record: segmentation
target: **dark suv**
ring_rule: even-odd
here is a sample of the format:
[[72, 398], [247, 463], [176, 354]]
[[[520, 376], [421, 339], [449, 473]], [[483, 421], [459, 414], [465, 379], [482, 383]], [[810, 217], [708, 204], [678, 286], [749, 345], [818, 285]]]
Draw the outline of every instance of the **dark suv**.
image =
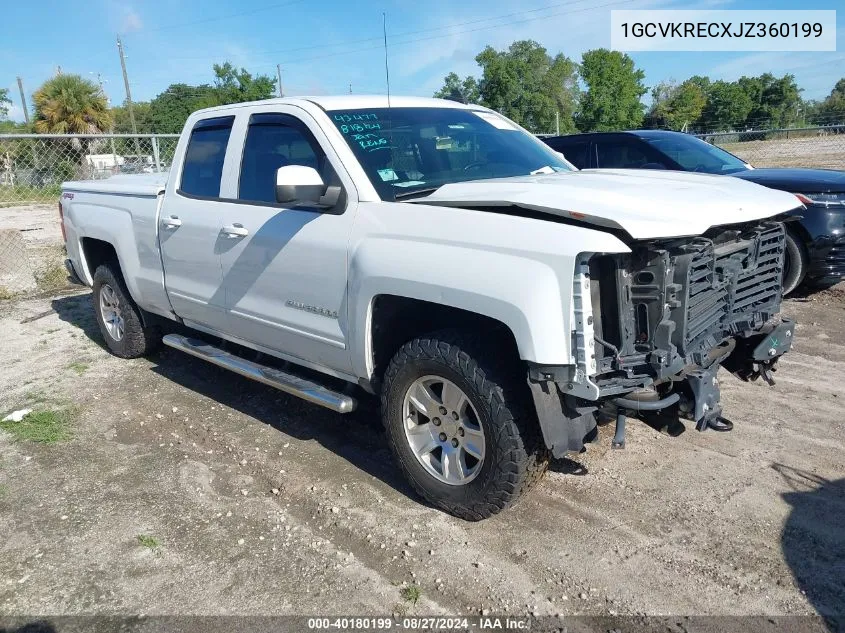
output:
[[624, 132], [592, 133], [542, 138], [548, 145], [562, 154], [579, 169], [607, 168], [642, 169], [666, 169], [735, 176], [764, 186], [795, 193], [807, 208], [794, 213], [800, 220], [788, 223], [784, 287], [787, 294], [803, 283], [815, 287], [826, 287], [836, 284], [845, 277], [845, 172], [820, 169], [755, 168], [726, 151], [688, 134], [661, 130], [641, 130]]

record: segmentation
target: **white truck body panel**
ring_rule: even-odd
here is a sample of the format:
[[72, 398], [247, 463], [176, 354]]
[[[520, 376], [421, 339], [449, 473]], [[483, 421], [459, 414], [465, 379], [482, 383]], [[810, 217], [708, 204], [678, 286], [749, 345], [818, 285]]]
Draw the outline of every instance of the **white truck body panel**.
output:
[[[137, 303], [149, 311], [164, 316], [175, 317], [166, 294], [158, 234], [158, 208], [161, 201], [160, 187], [120, 183], [121, 192], [95, 190], [109, 181], [86, 182], [64, 183], [62, 199], [67, 251], [76, 272], [86, 284], [92, 285], [94, 272], [86, 260], [82, 242], [83, 238], [99, 240], [113, 245], [130, 292]], [[124, 178], [144, 178], [149, 175], [128, 175]]]
[[63, 190], [70, 191], [83, 191], [123, 195], [154, 196], [163, 193], [168, 177], [168, 173], [144, 173], [142, 174], [118, 174], [103, 180], [89, 181], [72, 181], [63, 183]]
[[418, 299], [486, 315], [506, 324], [513, 334], [522, 358], [544, 364], [572, 364], [570, 304], [575, 261], [579, 253], [625, 253], [629, 248], [613, 235], [585, 228], [470, 210], [383, 202], [360, 204], [349, 249], [349, 331], [353, 333], [352, 357], [356, 374], [371, 377], [373, 369], [367, 343], [367, 324], [374, 297], [383, 294]]
[[[330, 374], [367, 381], [373, 377], [371, 317], [373, 302], [380, 295], [394, 295], [454, 307], [497, 319], [512, 332], [523, 360], [546, 365], [574, 365], [573, 279], [579, 255], [629, 252], [629, 247], [609, 232], [591, 228], [589, 224], [623, 230], [636, 239], [700, 234], [715, 225], [769, 217], [800, 205], [793, 196], [739, 180], [700, 175], [627, 171], [577, 172], [447, 184], [429, 196], [405, 202], [383, 202], [325, 108], [387, 107], [385, 97], [344, 96], [269, 100], [252, 104], [236, 104], [196, 112], [189, 117], [175, 152], [170, 174], [118, 175], [107, 180], [64, 183], [63, 200], [69, 259], [83, 280], [91, 285], [93, 274], [81, 243], [88, 237], [114, 246], [129, 292], [140, 307]], [[338, 214], [235, 201], [246, 131], [251, 114], [288, 113], [307, 126], [327, 156], [346, 193], [346, 208]], [[203, 118], [235, 116], [223, 167], [219, 199], [192, 198], [179, 192], [185, 151], [194, 125]], [[516, 206], [579, 221], [577, 225], [463, 208]], [[393, 97], [391, 107], [487, 109], [431, 99]], [[244, 240], [230, 240], [220, 233], [234, 224], [248, 231]]]

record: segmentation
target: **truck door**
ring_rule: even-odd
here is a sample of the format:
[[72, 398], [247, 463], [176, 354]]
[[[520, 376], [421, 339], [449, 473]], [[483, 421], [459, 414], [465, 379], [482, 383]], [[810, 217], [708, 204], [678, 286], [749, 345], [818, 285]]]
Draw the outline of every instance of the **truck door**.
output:
[[[242, 153], [232, 152], [239, 159], [224, 185], [226, 197], [233, 200], [220, 205], [222, 230], [230, 235], [221, 246], [221, 263], [231, 335], [250, 343], [345, 374], [351, 373], [351, 361], [347, 345], [347, 250], [357, 203], [355, 190], [319, 126], [298, 107], [275, 105], [252, 110], [239, 116], [234, 137], [243, 140]], [[337, 206], [323, 210], [291, 203], [280, 204], [275, 201], [276, 169], [286, 165], [301, 165], [315, 168], [326, 183], [339, 185], [342, 191]]]
[[225, 330], [227, 325], [224, 291], [222, 285], [219, 244], [223, 241], [220, 232], [222, 224], [220, 190], [225, 156], [235, 116], [200, 119], [192, 128], [183, 153], [184, 159], [180, 170], [172, 172], [159, 215], [159, 235], [167, 294], [174, 311], [185, 320], [215, 330]]

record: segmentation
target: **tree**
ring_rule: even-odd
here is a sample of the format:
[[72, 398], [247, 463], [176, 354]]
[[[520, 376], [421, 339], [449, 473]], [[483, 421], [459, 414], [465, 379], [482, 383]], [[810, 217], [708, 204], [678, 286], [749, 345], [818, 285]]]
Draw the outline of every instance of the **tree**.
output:
[[444, 86], [432, 95], [436, 98], [446, 99], [462, 103], [480, 103], [480, 94], [478, 82], [474, 77], [468, 76], [462, 80], [456, 73], [450, 72], [444, 79]]
[[817, 120], [821, 123], [841, 123], [845, 122], [845, 78], [841, 78], [835, 85], [829, 96], [825, 98], [818, 108]]
[[737, 83], [747, 94], [753, 105], [745, 123], [749, 127], [763, 128], [774, 127], [787, 127], [794, 124], [799, 118], [801, 101], [800, 94], [801, 90], [797, 85], [793, 75], [787, 74], [779, 79], [770, 73], [765, 73], [757, 77], [741, 77]]
[[261, 100], [273, 97], [276, 89], [276, 80], [266, 75], [259, 75], [254, 77], [244, 68], [237, 70], [229, 61], [221, 65], [215, 64], [213, 68], [215, 74], [214, 87], [215, 97], [219, 105]]
[[0, 88], [0, 120], [4, 119], [8, 116], [9, 108], [12, 103], [8, 96], [8, 89], [4, 88]]
[[[135, 129], [140, 133], [153, 133], [158, 131], [153, 124], [151, 116], [151, 102], [133, 102], [133, 113], [135, 121]], [[116, 133], [132, 133], [133, 130], [127, 104], [125, 103], [111, 109], [113, 120], [113, 131]]]
[[158, 133], [180, 133], [188, 117], [192, 112], [206, 105], [217, 105], [212, 95], [213, 89], [210, 85], [191, 86], [181, 83], [171, 85], [150, 102], [150, 120], [154, 130]]
[[637, 128], [641, 125], [644, 117], [644, 106], [639, 99], [648, 91], [643, 82], [645, 72], [636, 68], [632, 59], [626, 54], [605, 49], [596, 49], [583, 53], [581, 68], [581, 76], [588, 89], [581, 95], [580, 111], [577, 118], [578, 128], [583, 131], [602, 131]]
[[73, 74], [60, 74], [48, 80], [34, 92], [33, 99], [35, 112], [34, 123], [37, 132], [42, 133], [96, 134], [106, 131], [110, 128], [112, 121], [106, 98], [99, 86], [93, 82]]
[[549, 132], [554, 130], [558, 120], [562, 132], [574, 131], [573, 116], [578, 98], [577, 65], [561, 53], [552, 58], [543, 47], [531, 40], [516, 41], [505, 51], [497, 51], [488, 45], [475, 59], [484, 71], [479, 86], [480, 101], [485, 105], [502, 113], [533, 132]]
[[670, 80], [662, 82], [652, 90], [653, 105], [648, 115], [649, 123], [655, 127], [662, 127], [675, 130], [685, 130], [698, 119], [701, 115], [707, 100], [705, 93], [699, 83], [688, 80], [680, 84]]
[[719, 131], [740, 129], [744, 127], [747, 119], [754, 106], [752, 98], [739, 82], [728, 82], [719, 80], [712, 83], [708, 92], [707, 100], [699, 124], [700, 128], [709, 131]]
[[213, 68], [215, 77], [213, 85], [205, 84], [194, 86], [182, 83], [171, 85], [150, 102], [148, 119], [153, 131], [160, 133], [179, 133], [191, 113], [198, 109], [220, 105], [265, 99], [274, 96], [275, 80], [265, 75], [253, 76], [243, 68], [237, 69], [227, 62], [221, 65], [215, 64]]

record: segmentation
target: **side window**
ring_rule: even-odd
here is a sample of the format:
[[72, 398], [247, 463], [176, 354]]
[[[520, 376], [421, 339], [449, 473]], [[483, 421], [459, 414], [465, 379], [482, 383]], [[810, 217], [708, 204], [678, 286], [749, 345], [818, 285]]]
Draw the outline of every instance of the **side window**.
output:
[[205, 197], [219, 197], [222, 173], [226, 149], [234, 120], [233, 116], [200, 120], [193, 128], [186, 151], [179, 190], [187, 194]]
[[586, 169], [589, 165], [588, 154], [587, 152], [589, 144], [588, 142], [579, 142], [563, 146], [559, 150], [565, 157], [565, 158], [579, 169]]
[[291, 116], [275, 114], [253, 114], [250, 119], [242, 158], [238, 196], [240, 200], [272, 203], [276, 201], [275, 192], [276, 172], [278, 168], [288, 165], [299, 165], [312, 167], [322, 174], [325, 182], [330, 181], [325, 171], [327, 161], [318, 144], [304, 125]]
[[645, 152], [637, 143], [626, 141], [599, 141], [596, 143], [597, 149], [597, 160], [599, 168], [616, 168], [637, 169], [648, 163], [653, 162]]

